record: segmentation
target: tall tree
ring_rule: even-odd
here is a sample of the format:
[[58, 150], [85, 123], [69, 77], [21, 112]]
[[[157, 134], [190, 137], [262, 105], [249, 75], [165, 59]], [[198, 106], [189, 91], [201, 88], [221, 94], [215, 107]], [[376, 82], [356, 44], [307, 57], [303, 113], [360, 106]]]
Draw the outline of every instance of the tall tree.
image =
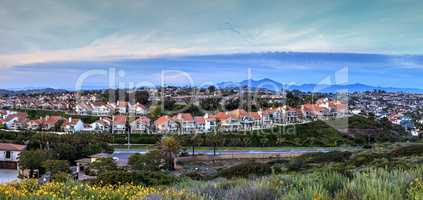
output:
[[144, 105], [147, 105], [149, 102], [149, 95], [148, 91], [143, 90], [141, 91], [136, 91], [135, 94], [135, 100], [140, 103]]
[[42, 163], [47, 160], [49, 159], [49, 155], [47, 151], [39, 149], [35, 150], [31, 150], [25, 151], [20, 154], [19, 161], [19, 166], [23, 169], [29, 169], [30, 171], [29, 176], [33, 178], [33, 174], [34, 170], [38, 170], [42, 169]]
[[163, 138], [162, 138], [159, 144], [159, 148], [165, 157], [166, 157], [169, 169], [170, 170], [174, 170], [175, 168], [174, 164], [174, 160], [177, 154], [181, 149], [181, 146], [176, 139], [172, 136], [167, 136]]
[[134, 170], [147, 171], [158, 171], [162, 165], [162, 160], [160, 151], [156, 150], [152, 150], [144, 154], [134, 154], [129, 157], [128, 162], [129, 167]]
[[69, 162], [65, 160], [47, 160], [43, 162], [42, 163], [42, 167], [47, 171], [49, 171], [54, 175], [60, 172], [64, 172], [65, 173], [69, 172]]
[[117, 165], [116, 164], [113, 159], [114, 158], [98, 158], [100, 159], [96, 159], [93, 163], [90, 164], [90, 169], [94, 170], [97, 173], [107, 171], [113, 171], [118, 169]]

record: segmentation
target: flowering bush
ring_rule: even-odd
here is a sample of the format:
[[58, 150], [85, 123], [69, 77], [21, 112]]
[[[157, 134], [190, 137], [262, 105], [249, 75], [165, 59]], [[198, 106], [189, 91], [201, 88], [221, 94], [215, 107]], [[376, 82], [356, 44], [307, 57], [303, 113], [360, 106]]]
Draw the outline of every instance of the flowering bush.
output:
[[16, 183], [0, 185], [0, 199], [11, 200], [75, 200], [195, 200], [217, 200], [236, 199], [243, 200], [280, 199], [295, 200], [299, 199], [314, 200], [326, 200], [330, 199], [347, 200], [367, 199], [372, 200], [382, 199], [393, 200], [419, 200], [423, 199], [423, 167], [404, 170], [397, 169], [389, 170], [379, 168], [356, 171], [349, 177], [335, 171], [329, 170], [317, 171], [305, 174], [296, 173], [270, 176], [252, 179], [229, 179], [220, 178], [210, 181], [202, 181], [184, 180], [171, 186], [159, 186], [149, 187], [127, 183], [118, 183], [114, 185], [106, 184], [90, 184], [77, 182], [72, 180], [63, 182], [53, 181], [40, 186], [36, 180], [26, 180]]
[[410, 200], [419, 200], [423, 199], [423, 180], [421, 179], [415, 179], [410, 185], [408, 189], [408, 196]]
[[36, 179], [29, 179], [18, 183], [0, 185], [0, 199], [11, 200], [20, 199], [24, 200], [28, 199], [63, 200], [71, 200], [75, 199], [84, 200], [128, 200], [143, 199], [149, 195], [156, 193], [158, 193], [169, 196], [176, 196], [180, 195], [180, 192], [169, 190], [164, 190], [164, 192], [157, 188], [150, 187], [146, 187], [139, 185], [127, 184], [99, 186], [101, 185], [92, 185], [81, 183], [75, 181], [59, 182], [50, 182], [40, 186], [38, 186]]

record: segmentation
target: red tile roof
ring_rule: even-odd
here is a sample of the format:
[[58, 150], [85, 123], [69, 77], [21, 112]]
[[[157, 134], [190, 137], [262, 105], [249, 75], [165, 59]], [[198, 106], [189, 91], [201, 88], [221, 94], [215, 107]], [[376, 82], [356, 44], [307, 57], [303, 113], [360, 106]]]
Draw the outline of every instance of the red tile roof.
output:
[[29, 124], [30, 123], [32, 124], [35, 125], [33, 124], [42, 125], [44, 121], [43, 119], [37, 119], [35, 120], [30, 120]]
[[79, 119], [75, 118], [71, 118], [69, 121], [69, 119], [65, 120], [64, 119], [63, 126], [70, 125], [76, 125], [78, 123]]
[[115, 115], [114, 118], [113, 122], [116, 124], [126, 124], [126, 120], [127, 120], [126, 116], [122, 115]]
[[248, 115], [249, 116], [252, 118], [256, 120], [260, 120], [261, 118], [261, 117], [258, 112], [249, 112]]
[[12, 114], [8, 115], [5, 121], [6, 121], [6, 122], [11, 120], [15, 118], [17, 118], [18, 123], [19, 122], [23, 122], [27, 120], [27, 115], [26, 113], [18, 112], [20, 113]]
[[177, 120], [186, 121], [184, 122], [188, 121], [192, 121], [194, 120], [192, 115], [189, 113], [179, 113], [176, 117]]
[[245, 110], [241, 109], [238, 109], [231, 111], [228, 113], [230, 117], [237, 119], [239, 119], [247, 115], [247, 112]]
[[140, 116], [142, 117], [137, 118], [135, 121], [142, 124], [149, 125], [150, 123], [150, 119], [149, 118], [145, 116]]
[[26, 146], [27, 145], [23, 145], [8, 143], [0, 143], [0, 150], [11, 151], [21, 151], [25, 150]]
[[230, 117], [224, 112], [219, 112], [215, 114], [215, 118], [220, 121], [226, 120], [226, 119]]
[[170, 117], [168, 115], [164, 115], [160, 117], [156, 120], [155, 121], [154, 123], [156, 126], [159, 125], [166, 123], [170, 120]]
[[303, 110], [306, 112], [311, 112], [316, 113], [320, 112], [323, 108], [316, 104], [304, 104], [303, 106]]
[[61, 121], [62, 119], [62, 117], [60, 116], [48, 116], [44, 122], [44, 124], [50, 125], [54, 125], [58, 123], [60, 119]]

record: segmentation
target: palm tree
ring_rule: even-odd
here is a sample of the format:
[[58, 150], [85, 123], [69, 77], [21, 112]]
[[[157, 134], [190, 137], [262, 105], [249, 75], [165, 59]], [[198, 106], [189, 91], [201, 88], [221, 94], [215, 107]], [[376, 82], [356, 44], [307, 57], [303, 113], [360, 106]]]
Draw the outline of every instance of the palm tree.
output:
[[166, 155], [169, 167], [169, 170], [174, 170], [175, 168], [174, 164], [174, 160], [176, 156], [176, 154], [180, 151], [181, 147], [181, 146], [173, 136], [168, 136], [163, 138], [162, 138], [159, 144], [159, 147], [162, 153], [162, 154]]

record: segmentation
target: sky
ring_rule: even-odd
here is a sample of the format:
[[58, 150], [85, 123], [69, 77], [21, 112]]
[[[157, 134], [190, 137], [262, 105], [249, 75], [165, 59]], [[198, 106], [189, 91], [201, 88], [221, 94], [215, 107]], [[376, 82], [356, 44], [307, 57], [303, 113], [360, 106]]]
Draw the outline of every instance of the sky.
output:
[[74, 88], [82, 79], [85, 86], [101, 87], [110, 84], [110, 74], [116, 71], [117, 81], [127, 85], [134, 84], [159, 84], [164, 77], [167, 84], [203, 84], [207, 82], [238, 81], [250, 78], [256, 79], [269, 78], [285, 83], [315, 83], [332, 76], [341, 69], [348, 68], [348, 82], [382, 86], [423, 88], [423, 58], [423, 2], [416, 0], [382, 0], [366, 1], [354, 0], [324, 1], [299, 0], [291, 1], [225, 0], [220, 1], [186, 0], [175, 1], [141, 0], [104, 1], [96, 0], [40, 0], [36, 1], [14, 0], [0, 0], [0, 88], [28, 88], [37, 87]]

